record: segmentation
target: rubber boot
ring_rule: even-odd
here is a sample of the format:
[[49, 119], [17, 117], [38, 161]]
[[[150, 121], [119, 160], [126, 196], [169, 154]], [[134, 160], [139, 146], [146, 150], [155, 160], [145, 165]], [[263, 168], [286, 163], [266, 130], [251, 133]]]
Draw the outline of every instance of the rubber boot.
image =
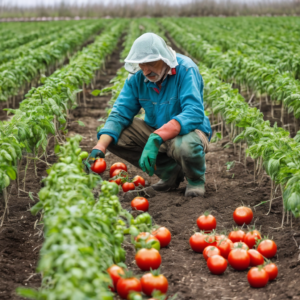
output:
[[188, 197], [204, 197], [205, 191], [205, 185], [203, 181], [197, 182], [198, 183], [193, 182], [188, 179], [187, 178], [188, 183], [186, 187], [185, 196]]

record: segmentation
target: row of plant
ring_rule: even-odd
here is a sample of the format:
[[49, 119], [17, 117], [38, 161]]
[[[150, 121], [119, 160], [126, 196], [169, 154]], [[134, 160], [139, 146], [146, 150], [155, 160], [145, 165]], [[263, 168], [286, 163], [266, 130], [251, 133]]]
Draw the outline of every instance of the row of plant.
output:
[[[184, 26], [185, 34], [182, 38], [182, 42], [185, 44], [184, 40], [190, 41], [192, 38], [194, 46], [190, 51], [191, 55], [200, 59], [211, 68], [218, 68], [220, 77], [224, 80], [230, 82], [234, 81], [240, 85], [248, 86], [249, 88], [258, 93], [261, 99], [262, 94], [268, 94], [273, 101], [282, 101], [282, 105], [288, 106], [288, 111], [293, 113], [296, 118], [300, 118], [300, 81], [292, 77], [289, 72], [280, 73], [279, 69], [269, 64], [264, 63], [256, 59], [255, 56], [245, 56], [239, 51], [234, 48], [224, 53], [216, 46], [210, 44], [205, 39], [199, 38], [196, 34], [200, 32], [197, 26], [186, 26], [180, 24], [181, 30]], [[175, 22], [170, 22], [175, 25]]]
[[[225, 122], [231, 125], [229, 129], [231, 139], [235, 142], [240, 142], [240, 152], [242, 141], [247, 143], [248, 148], [245, 154], [250, 156], [255, 160], [254, 167], [254, 175], [259, 174], [263, 171], [263, 167], [271, 178], [273, 185], [271, 191], [271, 204], [274, 195], [274, 191], [281, 187], [283, 193], [284, 209], [292, 212], [295, 217], [299, 217], [300, 213], [300, 183], [299, 185], [300, 167], [299, 161], [300, 155], [300, 146], [297, 136], [293, 139], [289, 137], [289, 132], [275, 125], [271, 127], [269, 121], [264, 121], [262, 113], [256, 108], [251, 108], [245, 101], [236, 89], [232, 89], [231, 85], [223, 82], [219, 78], [219, 68], [215, 70], [207, 67], [201, 63], [199, 69], [205, 82], [205, 101], [212, 109], [214, 114], [220, 113]], [[194, 51], [199, 47], [201, 52], [202, 41], [198, 42], [198, 39], [191, 34], [186, 34], [184, 30], [172, 22], [160, 20], [164, 27], [181, 47], [199, 59], [204, 58], [203, 55], [198, 55]]]
[[66, 56], [69, 52], [73, 51], [92, 35], [99, 31], [108, 21], [99, 20], [95, 21], [94, 20], [83, 25], [80, 23], [71, 31], [66, 32], [65, 34], [58, 39], [48, 44], [31, 51], [28, 55], [10, 61], [0, 66], [0, 101], [6, 101], [9, 96], [16, 95], [22, 86], [29, 82], [37, 76], [42, 74], [48, 67], [56, 62], [63, 61]]
[[[101, 35], [97, 37], [93, 43], [79, 51], [68, 65], [58, 70], [49, 77], [45, 79], [44, 85], [37, 88], [32, 88], [26, 96], [26, 99], [20, 104], [20, 108], [16, 110], [8, 110], [14, 115], [9, 122], [0, 122], [0, 191], [4, 192], [4, 198], [7, 194], [6, 189], [11, 180], [17, 179], [17, 186], [19, 189], [19, 179], [17, 176], [21, 158], [25, 153], [27, 162], [24, 177], [24, 188], [25, 186], [26, 172], [29, 160], [31, 158], [35, 162], [40, 159], [38, 155], [43, 155], [49, 140], [49, 134], [55, 135], [57, 141], [62, 141], [61, 132], [65, 130], [67, 121], [68, 111], [76, 105], [76, 94], [81, 92], [81, 88], [84, 83], [89, 83], [95, 75], [96, 70], [100, 69], [104, 62], [105, 57], [113, 51], [122, 32], [127, 24], [127, 20], [121, 21], [114, 21], [109, 29], [106, 29]], [[45, 153], [45, 161], [47, 157]]]

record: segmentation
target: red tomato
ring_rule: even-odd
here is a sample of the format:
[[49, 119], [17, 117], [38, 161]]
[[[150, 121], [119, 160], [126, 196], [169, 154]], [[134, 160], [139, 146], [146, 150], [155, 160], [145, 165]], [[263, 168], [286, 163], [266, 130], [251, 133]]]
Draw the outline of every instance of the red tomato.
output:
[[161, 275], [153, 275], [152, 273], [148, 273], [144, 275], [143, 275], [140, 281], [142, 286], [142, 292], [148, 296], [151, 296], [154, 290], [160, 291], [160, 292], [164, 294], [167, 293], [168, 287], [168, 281], [165, 276]]
[[208, 260], [208, 258], [213, 256], [214, 255], [221, 255], [221, 253], [219, 249], [215, 246], [210, 246], [206, 247], [203, 251], [203, 256], [206, 261]]
[[268, 273], [269, 277], [269, 281], [271, 281], [275, 279], [277, 277], [278, 273], [278, 268], [275, 263], [270, 263], [264, 266], [264, 270]]
[[261, 253], [264, 257], [269, 259], [275, 256], [277, 251], [277, 247], [276, 243], [272, 240], [267, 239], [260, 242], [257, 248], [257, 251]]
[[135, 257], [136, 263], [139, 268], [144, 271], [150, 271], [150, 269], [154, 270], [159, 268], [159, 267], [161, 263], [161, 257], [159, 253], [156, 249], [153, 248], [149, 249], [142, 248], [136, 253]]
[[134, 183], [129, 182], [125, 182], [122, 186], [122, 188], [124, 192], [128, 192], [130, 190], [135, 190], [135, 187]]
[[228, 237], [233, 243], [243, 241], [245, 236], [245, 235], [244, 231], [243, 231], [239, 229], [234, 229], [236, 230], [231, 231], [228, 236]]
[[218, 255], [214, 255], [214, 256], [208, 258], [207, 263], [207, 265], [212, 274], [219, 275], [224, 273], [227, 267], [227, 261], [222, 256]]
[[116, 163], [115, 163], [111, 166], [110, 171], [110, 178], [114, 177], [112, 175], [115, 170], [119, 169], [123, 170], [127, 172], [127, 167], [124, 163], [118, 162]]
[[151, 233], [159, 240], [159, 241], [162, 248], [168, 246], [171, 240], [171, 234], [169, 230], [165, 227], [161, 227]]
[[210, 232], [214, 229], [216, 228], [217, 223], [215, 217], [211, 215], [206, 212], [205, 213], [205, 214], [201, 216], [197, 219], [197, 225], [199, 229], [204, 231], [205, 232]]
[[142, 290], [140, 281], [136, 278], [134, 277], [130, 277], [132, 278], [120, 278], [117, 284], [117, 291], [119, 295], [122, 299], [127, 299], [128, 296], [131, 291], [141, 292]]
[[223, 234], [219, 235], [215, 235], [215, 238], [217, 242], [218, 242], [225, 239], [226, 241], [227, 237], [227, 236]]
[[245, 250], [249, 250], [249, 247], [243, 242], [236, 242], [232, 244], [232, 249], [240, 248]]
[[251, 286], [255, 288], [261, 288], [267, 285], [269, 278], [268, 273], [262, 268], [254, 267], [250, 269], [247, 276], [248, 281]]
[[216, 246], [215, 236], [211, 236], [201, 233], [195, 233], [192, 237], [191, 235], [189, 242], [191, 247], [193, 251], [202, 253], [204, 249], [208, 246]]
[[91, 166], [91, 170], [96, 173], [98, 174], [103, 173], [106, 169], [106, 163], [104, 159], [102, 158], [98, 158], [100, 159], [96, 159], [94, 163]]
[[256, 230], [251, 230], [253, 231], [249, 231], [245, 236], [243, 242], [247, 244], [250, 249], [254, 247], [256, 243], [257, 240], [261, 239], [261, 234]]
[[246, 250], [238, 248], [236, 248], [231, 251], [228, 256], [228, 261], [231, 266], [235, 269], [239, 271], [245, 270], [249, 267], [250, 263], [250, 257]]
[[234, 211], [233, 216], [233, 218], [237, 225], [242, 226], [240, 225], [246, 224], [250, 224], [253, 218], [253, 213], [251, 209], [252, 208], [246, 207], [239, 207]]
[[[144, 241], [147, 245], [148, 244], [151, 242], [152, 242], [151, 244], [152, 248], [153, 248], [159, 251], [161, 247], [160, 244], [159, 240], [154, 236], [148, 232], [141, 232], [141, 234], [140, 232], [136, 238], [135, 236], [135, 240], [138, 242]], [[144, 245], [139, 245], [135, 244], [136, 248], [142, 248], [143, 246]]]
[[138, 175], [134, 177], [132, 181], [135, 185], [136, 186], [143, 185], [141, 186], [145, 187], [145, 182], [144, 178]]
[[117, 284], [121, 276], [119, 276], [124, 274], [124, 270], [120, 267], [116, 265], [111, 265], [107, 270], [111, 278], [113, 283], [113, 287], [110, 286], [110, 289], [113, 291], [115, 291], [117, 287]]
[[143, 197], [136, 197], [131, 201], [131, 205], [132, 209], [141, 211], [145, 212], [148, 211], [149, 205], [149, 203], [147, 199]]
[[263, 265], [264, 263], [264, 259], [262, 255], [257, 251], [253, 249], [249, 249], [251, 250], [248, 250], [248, 253], [250, 257], [250, 266], [254, 266]]
[[226, 238], [224, 239], [220, 239], [222, 240], [218, 241], [216, 246], [220, 251], [220, 255], [227, 259], [229, 254], [232, 249], [233, 245], [232, 241]]

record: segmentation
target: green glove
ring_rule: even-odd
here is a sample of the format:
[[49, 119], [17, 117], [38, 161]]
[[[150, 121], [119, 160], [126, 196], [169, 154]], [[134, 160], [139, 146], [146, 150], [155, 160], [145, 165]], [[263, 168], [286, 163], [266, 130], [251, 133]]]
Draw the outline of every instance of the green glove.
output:
[[158, 135], [154, 133], [151, 133], [149, 137], [147, 142], [142, 153], [141, 157], [139, 161], [139, 165], [143, 171], [148, 173], [151, 177], [154, 173], [154, 170], [157, 156], [159, 151], [160, 146], [163, 142], [162, 138]]
[[105, 158], [105, 157], [104, 153], [101, 150], [95, 149], [94, 148], [88, 157], [88, 159], [87, 159], [91, 165], [96, 159], [101, 158]]

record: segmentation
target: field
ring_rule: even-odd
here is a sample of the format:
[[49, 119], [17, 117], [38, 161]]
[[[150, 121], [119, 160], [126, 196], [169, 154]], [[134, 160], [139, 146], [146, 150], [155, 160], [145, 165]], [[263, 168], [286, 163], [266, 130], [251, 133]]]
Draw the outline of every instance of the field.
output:
[[[151, 231], [151, 225], [147, 219], [139, 224], [137, 214], [130, 210], [129, 192], [118, 191], [117, 195], [96, 175], [83, 173], [80, 155], [81, 151], [90, 152], [97, 141], [96, 130], [105, 121], [128, 75], [122, 64], [134, 40], [144, 32], [154, 32], [162, 36], [175, 51], [191, 57], [198, 66], [205, 83], [204, 94], [205, 110], [210, 119], [214, 132], [206, 158], [206, 193], [204, 198], [184, 198], [185, 182], [175, 191], [153, 193], [149, 198], [152, 223], [167, 227], [173, 236], [169, 246], [160, 250], [162, 259], [161, 272], [169, 281], [168, 296], [177, 294], [177, 299], [187, 300], [202, 299], [300, 299], [299, 277], [300, 273], [300, 222], [300, 131], [300, 71], [299, 42], [300, 20], [295, 17], [260, 18], [242, 17], [238, 18], [176, 18], [100, 19], [46, 23], [0, 23], [0, 246], [0, 299], [7, 299], [76, 299], [122, 299], [108, 291], [109, 277], [105, 270], [115, 262], [122, 262], [139, 277], [144, 274], [135, 263], [132, 224], [140, 231]], [[253, 224], [266, 236], [274, 240], [278, 247], [276, 256], [272, 258], [280, 270], [277, 279], [260, 289], [251, 288], [247, 280], [247, 271], [236, 271], [230, 265], [222, 276], [211, 275], [202, 254], [192, 251], [188, 240], [198, 229], [196, 219], [207, 210], [217, 218], [217, 233], [230, 232], [235, 225], [232, 215], [236, 207], [244, 205], [251, 207], [254, 214]], [[134, 166], [109, 152], [106, 156], [107, 169], [101, 176], [104, 181], [110, 179], [109, 166], [118, 161], [127, 164], [129, 178], [139, 175], [146, 179], [146, 187], [158, 181], [157, 176], [150, 177]]]

